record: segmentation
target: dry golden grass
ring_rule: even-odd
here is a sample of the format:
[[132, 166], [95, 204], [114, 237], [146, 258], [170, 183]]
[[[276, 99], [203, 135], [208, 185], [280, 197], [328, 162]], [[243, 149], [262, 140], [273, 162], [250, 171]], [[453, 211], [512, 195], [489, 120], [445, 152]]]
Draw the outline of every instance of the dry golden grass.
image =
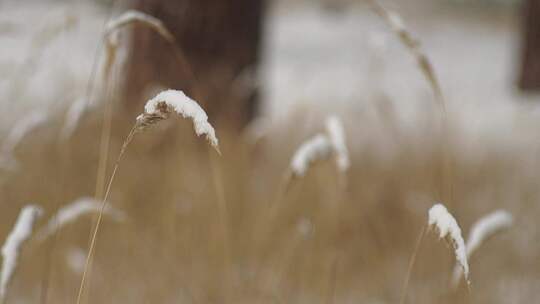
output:
[[[304, 138], [303, 134], [267, 138], [255, 148], [245, 144], [234, 134], [219, 129], [224, 157], [217, 159], [218, 179], [224, 184], [228, 237], [223, 239], [223, 227], [204, 140], [193, 138], [188, 122], [165, 124], [152, 132], [140, 134], [133, 140], [111, 192], [110, 202], [127, 213], [130, 219], [124, 223], [104, 222], [98, 238], [95, 261], [87, 297], [89, 303], [163, 303], [173, 301], [189, 303], [267, 303], [298, 302], [343, 303], [354, 300], [393, 303], [398, 301], [409, 258], [421, 227], [426, 224], [428, 208], [433, 204], [439, 188], [438, 166], [442, 163], [436, 147], [441, 141], [428, 130], [411, 135], [392, 127], [388, 114], [380, 112], [379, 120], [361, 116], [362, 128], [371, 132], [362, 147], [354, 149], [347, 190], [343, 192], [338, 183], [338, 173], [332, 162], [318, 164], [305, 178], [297, 181], [277, 203], [276, 216], [268, 221], [268, 211], [295, 145]], [[463, 286], [454, 294], [449, 282], [454, 262], [452, 253], [439, 244], [435, 236], [428, 235], [419, 250], [408, 291], [407, 303], [490, 303], [499, 297], [496, 290], [505, 282], [523, 281], [515, 293], [538, 282], [537, 263], [533, 258], [539, 246], [532, 243], [525, 247], [518, 241], [521, 233], [530, 233], [521, 224], [538, 213], [536, 184], [522, 170], [524, 160], [486, 150], [477, 161], [459, 150], [459, 134], [454, 134], [454, 200], [445, 202], [456, 216], [465, 232], [481, 214], [503, 206], [515, 213], [516, 227], [489, 242], [471, 262], [471, 292]], [[99, 139], [97, 123], [101, 113], [87, 116], [73, 139], [63, 145], [61, 154], [54, 139], [60, 126], [50, 125], [31, 136], [17, 151], [22, 169], [4, 177], [0, 195], [8, 208], [3, 208], [0, 235], [7, 235], [21, 205], [37, 201], [51, 215], [58, 202], [67, 203], [94, 192]], [[66, 255], [72, 248], [87, 248], [90, 218], [66, 227], [59, 235], [49, 265], [46, 258], [53, 246], [32, 241], [27, 245], [7, 301], [19, 299], [38, 300], [46, 269], [50, 268], [48, 303], [69, 303], [75, 301], [80, 275], [68, 267]], [[131, 119], [115, 117], [110, 154], [117, 155]], [[393, 156], [384, 158], [375, 138], [380, 136], [391, 139]], [[257, 229], [265, 222], [265, 229]]]
[[[523, 141], [531, 144], [503, 149], [479, 138], [475, 144], [455, 115], [445, 118], [444, 136], [440, 136], [441, 113], [434, 105], [418, 113], [412, 128], [400, 119], [392, 102], [382, 99], [373, 101], [368, 110], [353, 109], [346, 118], [353, 167], [344, 178], [331, 161], [318, 163], [305, 177], [288, 183], [285, 192], [282, 183], [291, 157], [298, 144], [322, 129], [323, 124], [307, 132], [300, 130], [308, 116], [320, 109], [305, 109], [295, 114], [255, 145], [248, 144], [236, 133], [218, 125], [222, 157], [209, 156], [205, 141], [193, 136], [189, 122], [165, 121], [149, 133], [138, 134], [131, 143], [111, 190], [109, 203], [128, 214], [128, 221], [121, 223], [104, 220], [98, 236], [94, 260], [83, 303], [394, 303], [400, 302], [404, 280], [409, 278], [405, 303], [530, 303], [540, 282], [537, 218], [540, 214], [537, 163], [538, 144], [530, 130], [538, 124], [516, 117], [515, 129], [508, 134], [520, 139], [500, 142], [516, 145]], [[73, 137], [67, 141], [58, 141], [60, 118], [31, 134], [15, 151], [22, 168], [16, 172], [0, 172], [0, 236], [8, 234], [21, 207], [29, 203], [41, 204], [49, 217], [57, 208], [82, 196], [102, 196], [105, 179], [110, 173], [125, 138], [134, 122], [134, 117], [123, 117], [114, 101], [115, 87], [107, 87], [107, 105], [85, 116]], [[64, 228], [56, 237], [43, 243], [33, 239], [25, 245], [18, 270], [9, 291], [7, 303], [26, 301], [32, 303], [75, 303], [81, 277], [80, 260], [76, 270], [70, 264], [69, 253], [76, 249], [87, 250], [92, 221], [86, 218]], [[437, 200], [442, 200], [455, 216], [465, 233], [478, 217], [503, 207], [515, 215], [515, 227], [486, 243], [470, 262], [472, 286], [468, 290], [463, 283], [455, 292], [451, 285], [454, 257], [433, 234], [429, 234], [415, 251], [418, 234], [427, 222], [427, 211]], [[414, 250], [416, 260], [408, 278], [409, 260]]]

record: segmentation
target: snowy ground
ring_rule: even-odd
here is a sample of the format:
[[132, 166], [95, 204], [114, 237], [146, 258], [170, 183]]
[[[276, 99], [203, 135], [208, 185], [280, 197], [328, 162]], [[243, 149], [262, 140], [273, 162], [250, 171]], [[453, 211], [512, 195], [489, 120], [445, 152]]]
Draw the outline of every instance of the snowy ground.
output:
[[16, 1], [5, 1], [0, 4], [0, 110], [3, 114], [0, 128], [7, 126], [27, 111], [38, 110], [55, 111], [84, 94], [98, 40], [98, 34], [101, 27], [104, 14], [98, 7], [82, 2]]
[[[268, 104], [271, 113], [276, 114], [287, 111], [289, 104], [301, 101], [310, 103], [347, 105], [351, 103], [361, 103], [382, 92], [396, 102], [407, 107], [430, 96], [429, 88], [416, 67], [412, 58], [389, 31], [387, 27], [365, 6], [357, 5], [339, 13], [332, 13], [317, 7], [297, 9], [286, 8], [277, 10], [270, 21], [266, 58], [267, 62], [266, 81], [269, 85], [267, 92], [272, 103]], [[523, 96], [515, 88], [515, 84], [519, 55], [520, 35], [513, 12], [465, 13], [466, 8], [457, 6], [439, 6], [424, 8], [401, 5], [400, 9], [410, 31], [416, 34], [434, 65], [450, 107], [463, 112], [468, 111], [490, 113], [477, 118], [492, 119], [521, 107], [517, 102], [539, 99], [533, 96]]]
[[[266, 115], [281, 117], [291, 110], [291, 105], [316, 105], [320, 108], [342, 109], [371, 102], [375, 96], [383, 94], [399, 106], [401, 116], [414, 119], [414, 114], [432, 98], [429, 88], [416, 67], [412, 58], [385, 26], [366, 6], [354, 4], [339, 12], [326, 11], [322, 5], [296, 4], [275, 5], [268, 22], [262, 81], [265, 87]], [[497, 11], [447, 4], [428, 4], [434, 2], [418, 0], [399, 1], [399, 9], [410, 29], [420, 39], [440, 78], [450, 109], [474, 129], [489, 130], [512, 121], [513, 114], [527, 112], [536, 107], [529, 102], [539, 98], [535, 96], [523, 96], [514, 87], [519, 59], [519, 34], [515, 14], [510, 10]], [[0, 111], [11, 114], [2, 120], [0, 127], [4, 127], [30, 108], [56, 109], [83, 96], [96, 55], [100, 33], [106, 13], [92, 2], [49, 2], [33, 1], [25, 2], [5, 1], [0, 14]]]

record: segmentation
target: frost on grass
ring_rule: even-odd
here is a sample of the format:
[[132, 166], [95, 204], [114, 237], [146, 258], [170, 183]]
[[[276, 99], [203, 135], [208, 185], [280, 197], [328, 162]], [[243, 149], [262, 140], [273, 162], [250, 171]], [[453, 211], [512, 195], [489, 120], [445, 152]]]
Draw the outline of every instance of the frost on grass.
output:
[[14, 152], [19, 143], [24, 139], [24, 137], [38, 127], [46, 122], [48, 117], [47, 113], [42, 111], [33, 111], [15, 123], [14, 127], [10, 131], [3, 143], [0, 149], [0, 167], [13, 170], [18, 166], [14, 156]]
[[149, 126], [157, 123], [160, 121], [168, 118], [170, 114], [175, 113], [181, 116], [192, 120], [195, 132], [197, 136], [204, 135], [211, 146], [219, 152], [219, 144], [213, 127], [208, 121], [208, 117], [205, 111], [201, 108], [197, 102], [185, 95], [182, 91], [176, 90], [167, 90], [160, 93], [145, 104], [145, 112], [137, 117], [137, 129], [142, 130]]
[[167, 30], [162, 21], [157, 18], [139, 11], [135, 10], [128, 10], [108, 23], [106, 26], [106, 36], [109, 36], [117, 30], [129, 24], [134, 23], [140, 23], [153, 29], [167, 40], [173, 42], [175, 37]]
[[9, 282], [15, 271], [19, 254], [23, 243], [31, 236], [34, 224], [35, 221], [42, 215], [43, 211], [39, 206], [30, 205], [23, 208], [20, 213], [15, 225], [13, 229], [8, 236], [2, 248], [1, 255], [2, 253], [2, 267], [0, 275], [0, 303], [4, 300]]
[[336, 159], [336, 163], [338, 168], [341, 172], [345, 172], [349, 169], [350, 165], [349, 155], [346, 143], [345, 133], [342, 121], [338, 116], [332, 115], [327, 118], [325, 122], [326, 130], [329, 137], [330, 142], [334, 150]]
[[291, 161], [290, 165], [293, 175], [299, 177], [303, 177], [306, 173], [310, 166], [314, 163], [321, 160], [328, 159], [332, 154], [333, 148], [331, 142], [325, 135], [319, 134], [306, 141], [298, 148], [293, 157]]
[[469, 283], [469, 267], [467, 258], [466, 247], [462, 236], [460, 227], [453, 216], [448, 211], [444, 205], [440, 204], [436, 204], [429, 210], [428, 217], [428, 223], [430, 227], [435, 226], [439, 232], [439, 238], [449, 238], [454, 248], [456, 259], [462, 269], [466, 279]]
[[[44, 240], [54, 234], [67, 224], [74, 222], [79, 218], [87, 214], [96, 213], [100, 212], [101, 206], [100, 201], [90, 197], [82, 197], [72, 203], [61, 208], [58, 211], [49, 221], [45, 227], [41, 229], [37, 235], [38, 239]], [[107, 205], [105, 205], [104, 213], [116, 221], [122, 221], [126, 217], [124, 213]]]
[[[513, 222], [513, 217], [509, 212], [502, 210], [498, 210], [486, 215], [475, 222], [472, 227], [466, 242], [466, 250], [467, 258], [470, 259], [474, 252], [489, 238], [495, 234], [510, 227]], [[462, 274], [460, 268], [456, 265], [453, 272], [452, 284], [456, 287]]]

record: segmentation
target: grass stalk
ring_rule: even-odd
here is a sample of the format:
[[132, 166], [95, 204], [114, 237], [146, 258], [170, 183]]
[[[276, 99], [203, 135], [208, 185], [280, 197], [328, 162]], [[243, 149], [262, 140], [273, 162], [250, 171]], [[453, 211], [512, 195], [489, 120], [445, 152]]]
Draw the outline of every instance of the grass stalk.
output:
[[439, 201], [452, 202], [454, 199], [453, 194], [454, 192], [452, 162], [452, 157], [450, 149], [450, 135], [448, 119], [447, 107], [440, 83], [432, 64], [427, 55], [422, 50], [419, 41], [410, 33], [397, 13], [387, 9], [376, 0], [367, 0], [374, 12], [386, 22], [397, 36], [402, 44], [407, 48], [416, 60], [419, 69], [431, 88], [442, 115], [440, 133], [443, 142], [439, 146], [439, 152], [441, 156], [440, 177], [440, 187], [438, 191]]
[[225, 281], [225, 293], [226, 291], [224, 302], [226, 303], [229, 298], [230, 300], [231, 293], [233, 289], [231, 284], [232, 282], [232, 268], [233, 264], [231, 255], [230, 244], [231, 240], [230, 237], [229, 212], [226, 199], [225, 190], [221, 173], [221, 168], [214, 154], [213, 148], [209, 147], [207, 149], [210, 162], [212, 178], [216, 193], [219, 220], [220, 220], [219, 226], [221, 227], [222, 246], [223, 262]]
[[333, 258], [330, 265], [330, 272], [327, 291], [326, 292], [324, 303], [327, 304], [332, 304], [335, 302], [335, 298], [337, 286], [337, 280], [339, 264], [339, 259], [336, 252], [336, 254]]
[[410, 280], [419, 250], [427, 229], [426, 225], [424, 225], [421, 229], [421, 230], [418, 237], [412, 254], [410, 258], [407, 271], [402, 287], [401, 292], [399, 304], [404, 304], [406, 301], [407, 294]]
[[123, 143], [121, 150], [116, 160], [110, 177], [107, 186], [104, 197], [102, 201], [99, 213], [93, 230], [87, 257], [79, 289], [76, 303], [79, 304], [81, 303], [82, 297], [87, 279], [88, 273], [91, 268], [92, 261], [95, 250], [95, 247], [100, 225], [102, 221], [103, 214], [106, 207], [110, 192], [112, 184], [116, 175], [119, 165], [126, 150], [129, 144], [132, 140], [136, 132], [136, 125], [134, 125]]
[[[59, 232], [57, 229], [51, 238], [51, 242], [49, 246], [49, 250], [46, 251], [46, 253], [43, 276], [41, 281], [40, 300], [40, 304], [46, 304], [48, 300], [49, 289], [50, 287], [50, 283], [52, 280], [52, 265], [54, 261], [53, 257], [55, 256], [54, 251], [55, 253], [56, 246], [59, 240]], [[65, 141], [59, 140], [57, 144], [58, 155], [61, 155], [61, 159], [63, 160], [60, 165], [60, 172], [61, 172], [59, 185], [62, 187], [59, 190], [63, 189], [66, 185], [67, 172], [68, 164], [70, 164], [71, 156], [71, 151], [68, 145], [65, 145]], [[61, 195], [58, 195], [55, 200], [55, 210], [59, 209], [60, 205], [61, 205], [60, 201]], [[61, 191], [56, 192], [61, 194]]]

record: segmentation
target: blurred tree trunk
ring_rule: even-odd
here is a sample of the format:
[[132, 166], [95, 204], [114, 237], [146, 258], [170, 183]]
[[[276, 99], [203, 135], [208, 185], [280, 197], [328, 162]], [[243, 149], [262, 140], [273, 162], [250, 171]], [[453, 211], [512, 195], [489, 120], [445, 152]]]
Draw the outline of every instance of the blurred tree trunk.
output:
[[540, 90], [540, 0], [526, 0], [524, 6], [524, 34], [523, 55], [520, 79], [519, 82], [519, 86], [524, 90]]
[[257, 91], [255, 77], [259, 59], [263, 20], [264, 0], [131, 0], [130, 8], [142, 11], [160, 19], [176, 38], [176, 49], [154, 32], [142, 26], [135, 26], [130, 41], [129, 55], [127, 60], [124, 98], [129, 108], [140, 111], [145, 100], [160, 87], [181, 89], [201, 103], [213, 121], [217, 120], [231, 122], [236, 126], [242, 126], [254, 116], [257, 109]]

